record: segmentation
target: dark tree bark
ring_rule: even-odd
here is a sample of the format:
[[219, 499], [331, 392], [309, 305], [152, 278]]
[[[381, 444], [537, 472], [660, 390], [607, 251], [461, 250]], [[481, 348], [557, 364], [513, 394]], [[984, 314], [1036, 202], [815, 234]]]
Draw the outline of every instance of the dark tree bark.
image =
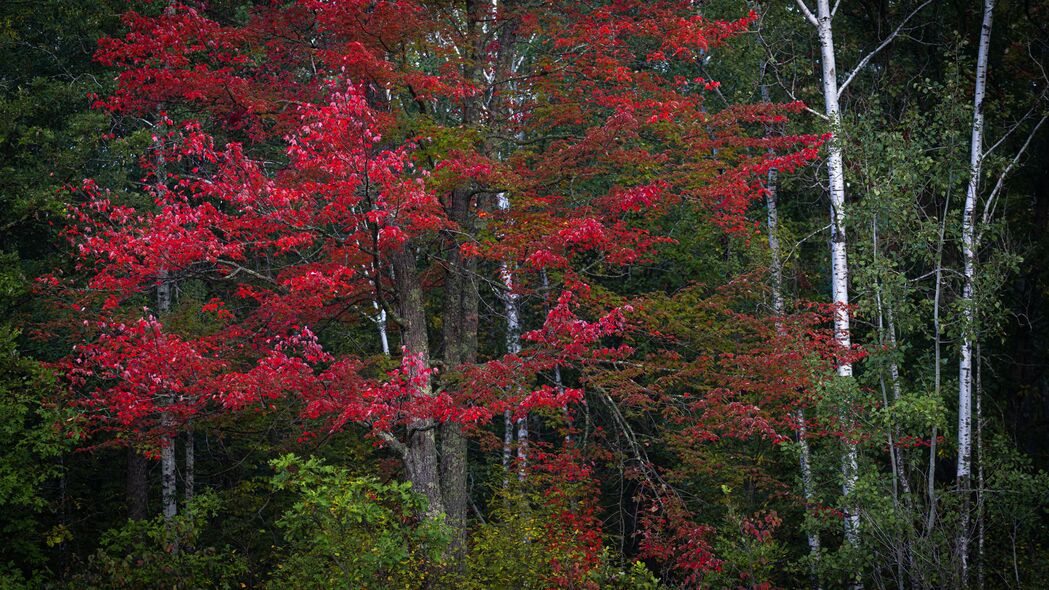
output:
[[128, 518], [134, 520], [142, 520], [148, 518], [148, 476], [149, 460], [132, 447], [127, 448], [127, 468], [126, 491], [127, 510]]
[[[421, 366], [429, 366], [429, 349], [424, 305], [415, 257], [410, 243], [392, 255], [396, 291], [399, 304], [399, 318], [401, 325], [402, 341], [408, 353], [420, 357]], [[435, 426], [433, 419], [415, 419], [409, 424], [404, 459], [406, 471], [414, 490], [424, 496], [428, 502], [427, 514], [432, 517], [442, 518], [446, 513], [441, 493]], [[428, 383], [422, 386], [421, 395], [432, 395], [432, 386]]]
[[[476, 274], [476, 259], [462, 256], [455, 235], [448, 234], [446, 254], [448, 268], [445, 281], [445, 297], [442, 329], [443, 359], [447, 371], [454, 374], [458, 367], [475, 363], [477, 359], [478, 296], [474, 278]], [[455, 532], [452, 542], [452, 553], [459, 559], [465, 547], [466, 520], [469, 495], [467, 476], [467, 442], [458, 423], [448, 422], [441, 425], [441, 484], [448, 522]], [[450, 197], [449, 210], [450, 218], [460, 224], [460, 230], [469, 233], [472, 228], [471, 195], [467, 190], [455, 190]]]

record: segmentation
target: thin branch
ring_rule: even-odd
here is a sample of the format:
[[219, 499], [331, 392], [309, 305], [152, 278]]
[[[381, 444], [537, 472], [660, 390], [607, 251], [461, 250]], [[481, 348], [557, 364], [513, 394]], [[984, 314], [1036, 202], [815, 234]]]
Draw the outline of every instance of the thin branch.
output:
[[1013, 132], [1019, 128], [1039, 109], [1045, 107], [1044, 102], [1049, 92], [1049, 87], [1047, 87], [1038, 98], [1030, 109], [991, 146], [983, 152], [982, 158], [985, 159], [1011, 136]]
[[985, 227], [993, 215], [994, 210], [998, 196], [1003, 188], [1005, 179], [1026, 151], [1035, 136], [1040, 128], [1045, 122], [1049, 118], [1049, 114], [1045, 114], [1032, 129], [1024, 143], [1009, 163], [1001, 173], [998, 178], [995, 186], [988, 197], [985, 203], [982, 219], [982, 226]]
[[222, 278], [227, 279], [231, 279], [241, 272], [274, 285], [278, 284], [274, 279], [229, 260], [223, 259], [216, 259], [216, 263], [231, 267], [232, 271], [227, 275]]
[[841, 97], [845, 89], [855, 78], [862, 69], [869, 63], [872, 58], [888, 45], [891, 41], [895, 39], [906, 24], [920, 11], [933, 0], [926, 0], [905, 17], [895, 30], [889, 35], [872, 51], [866, 55], [846, 77], [845, 81], [839, 86], [838, 93], [838, 97]]

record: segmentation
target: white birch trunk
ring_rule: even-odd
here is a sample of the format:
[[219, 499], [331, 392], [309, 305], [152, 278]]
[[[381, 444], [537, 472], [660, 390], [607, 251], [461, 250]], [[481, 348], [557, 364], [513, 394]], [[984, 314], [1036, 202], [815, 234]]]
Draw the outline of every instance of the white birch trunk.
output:
[[962, 310], [962, 341], [959, 364], [958, 431], [957, 481], [960, 492], [963, 496], [957, 541], [960, 583], [963, 588], [968, 584], [969, 570], [968, 566], [970, 511], [969, 493], [970, 489], [972, 449], [972, 429], [973, 373], [972, 369], [973, 345], [976, 330], [975, 313], [975, 268], [976, 264], [975, 217], [983, 158], [984, 121], [983, 106], [986, 89], [987, 67], [994, 6], [994, 0], [985, 0], [976, 71], [970, 153], [970, 174], [963, 213], [962, 238], [963, 271]]
[[[162, 513], [165, 519], [169, 520], [177, 515], [177, 495], [175, 438], [170, 431], [174, 428], [173, 418], [170, 412], [164, 410], [161, 414], [161, 425], [163, 433], [161, 439], [161, 459]], [[163, 318], [171, 311], [171, 283], [166, 269], [160, 269], [157, 276], [156, 299], [156, 308], [158, 317]], [[153, 146], [156, 151], [156, 166], [157, 198], [161, 197], [166, 186], [166, 179], [165, 161], [160, 140], [156, 139]], [[165, 398], [160, 401], [161, 405], [168, 405], [173, 402], [165, 393]]]
[[[888, 368], [893, 403], [898, 402], [902, 394], [899, 368], [894, 355], [897, 349], [894, 315], [891, 300], [887, 303], [882, 298], [882, 278], [877, 277], [874, 284], [879, 336], [881, 346], [887, 345], [890, 353]], [[899, 432], [895, 425], [891, 425], [888, 434], [890, 459], [892, 463], [894, 500], [898, 488], [906, 495], [910, 495], [910, 486], [907, 477], [901, 449], [895, 448], [895, 442], [899, 437]], [[875, 268], [879, 268], [878, 220], [876, 216], [872, 222], [872, 241], [873, 257]], [[890, 400], [883, 392], [884, 402], [887, 408]]]
[[[942, 370], [940, 309], [942, 289], [943, 251], [947, 218], [950, 202], [948, 193], [941, 217], [938, 238], [935, 277], [934, 305], [933, 312], [934, 350], [934, 394], [937, 401], [941, 400], [941, 382]], [[931, 431], [927, 478], [927, 488], [928, 510], [926, 521], [926, 536], [931, 536], [935, 527], [938, 507], [935, 483], [936, 477], [937, 443], [938, 429], [934, 421]]]
[[[380, 338], [382, 351], [384, 356], [390, 356], [390, 349], [387, 331], [387, 317], [386, 310], [380, 308], [378, 302], [374, 300], [372, 301], [373, 307], [377, 312], [375, 318]], [[376, 282], [378, 282], [377, 270], [376, 273]]]
[[[507, 322], [506, 345], [507, 353], [516, 355], [521, 351], [520, 339], [520, 319], [518, 305], [518, 296], [514, 291], [513, 270], [510, 262], [504, 260], [500, 265], [500, 277], [505, 289], [502, 296]], [[517, 454], [519, 473], [519, 478], [523, 479], [527, 468], [529, 430], [527, 415], [516, 420], [517, 440]], [[508, 466], [510, 461], [513, 431], [512, 416], [508, 409], [504, 416], [506, 432], [504, 434], [503, 460], [504, 466]], [[505, 211], [509, 210], [510, 204], [506, 193], [500, 191], [497, 195], [497, 205], [500, 210]]]
[[[767, 197], [768, 209], [769, 244], [772, 255], [771, 273], [773, 282], [772, 293], [774, 312], [779, 319], [784, 315], [785, 307], [782, 292], [782, 263], [780, 246], [776, 231], [778, 224], [778, 214], [776, 206], [776, 170], [769, 171], [769, 193]], [[807, 435], [807, 429], [804, 409], [800, 408], [796, 411], [797, 429], [797, 437], [799, 445], [799, 465], [803, 495], [806, 505], [806, 511], [816, 504], [811, 465], [811, 453]], [[806, 536], [813, 562], [812, 575], [814, 588], [818, 590], [821, 586], [818, 581], [817, 566], [821, 550], [821, 541], [818, 531], [807, 531]], [[781, 321], [777, 320], [777, 330], [782, 331]]]
[[[173, 418], [170, 412], [164, 410], [161, 414], [161, 425], [163, 432], [161, 440], [162, 447], [161, 452], [162, 513], [165, 519], [172, 519], [177, 513], [176, 451], [175, 440], [170, 431], [174, 425]], [[159, 283], [157, 287], [157, 313], [162, 317], [170, 311], [170, 285], [166, 271], [160, 271], [159, 276]], [[161, 403], [165, 405], [171, 404], [171, 400], [165, 399]]]
[[[777, 206], [778, 188], [778, 171], [774, 167], [768, 171], [766, 200], [767, 208], [768, 241], [771, 258], [770, 268], [772, 281], [771, 285], [773, 312], [777, 318], [776, 323], [777, 332], [783, 333], [782, 317], [785, 313], [785, 303], [783, 293], [783, 267], [782, 252], [778, 234], [778, 210]], [[797, 426], [797, 435], [799, 446], [799, 463], [802, 485], [802, 489], [807, 511], [814, 505], [814, 494], [810, 456], [810, 449], [807, 437], [804, 408], [799, 408], [796, 413]], [[811, 574], [814, 589], [820, 589], [817, 570], [821, 547], [821, 541], [817, 531], [807, 531], [806, 536], [813, 562]], [[767, 87], [762, 86], [763, 101], [770, 102]]]
[[[895, 455], [896, 467], [899, 473], [899, 483], [903, 494], [909, 496], [912, 491], [906, 466], [908, 462], [904, 460], [904, 449], [895, 449]], [[895, 356], [890, 357], [889, 369], [890, 379], [894, 402], [898, 402], [902, 395], [902, 391], [899, 368]], [[886, 327], [888, 335], [888, 343], [890, 349], [894, 354], [898, 347], [893, 308], [891, 302], [886, 305]], [[899, 438], [898, 430], [893, 433]]]
[[976, 574], [977, 580], [976, 584], [977, 590], [984, 590], [985, 528], [984, 515], [984, 498], [983, 494], [985, 483], [985, 479], [983, 455], [984, 450], [982, 432], [982, 408], [981, 357], [979, 341], [975, 347], [975, 389], [974, 396], [976, 448], [977, 480], [976, 496], [977, 512], [977, 555]]
[[[832, 137], [828, 145], [828, 158], [827, 162], [831, 211], [831, 232], [832, 300], [835, 306], [834, 319], [834, 335], [838, 345], [847, 351], [851, 349], [848, 282], [849, 274], [845, 228], [845, 185], [841, 137], [842, 125], [839, 104], [839, 95], [832, 26], [832, 16], [829, 0], [818, 0], [816, 22], [821, 51], [822, 83], [826, 116], [831, 125]], [[846, 542], [856, 548], [860, 542], [860, 519], [858, 509], [854, 506], [848, 505], [858, 479], [858, 454], [856, 444], [846, 439], [845, 451], [842, 461], [842, 491], [846, 499], [844, 526]], [[837, 371], [839, 378], [851, 378], [853, 373], [851, 361], [838, 364]], [[846, 421], [845, 426], [849, 428], [851, 421]]]
[[[177, 515], [177, 508], [175, 438], [168, 434], [164, 434], [162, 441], [161, 459], [162, 469], [162, 512], [165, 519], [170, 519]], [[161, 425], [166, 430], [173, 427], [173, 422], [170, 412], [163, 412], [161, 418]]]

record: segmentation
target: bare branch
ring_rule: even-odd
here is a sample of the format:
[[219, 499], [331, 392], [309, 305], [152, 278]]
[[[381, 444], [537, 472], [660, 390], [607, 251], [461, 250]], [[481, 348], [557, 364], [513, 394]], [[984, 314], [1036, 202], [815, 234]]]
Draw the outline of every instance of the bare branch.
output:
[[983, 151], [982, 158], [986, 158], [996, 149], [1002, 144], [1035, 113], [1038, 109], [1045, 107], [1044, 102], [1049, 92], [1049, 86], [1038, 98], [1033, 106], [1012, 126], [990, 147]]
[[825, 121], [829, 121], [829, 118], [825, 114], [815, 110], [808, 106], [796, 96], [792, 89], [787, 86], [780, 76], [779, 71], [773, 50], [766, 41], [759, 30], [757, 33], [759, 42], [764, 49], [768, 57], [766, 62], [773, 65], [773, 70], [777, 83], [786, 94], [795, 102], [801, 102], [804, 106], [804, 110]]
[[277, 284], [276, 280], [272, 278], [259, 273], [230, 260], [222, 259], [216, 259], [217, 264], [228, 266], [232, 268], [232, 271], [227, 275], [222, 278], [227, 279], [232, 279], [238, 274], [242, 272], [256, 278], [272, 284]]
[[1026, 151], [1040, 128], [1049, 118], [1049, 114], [1044, 114], [1028, 135], [1024, 143], [1012, 159], [999, 175], [995, 186], [989, 195], [985, 203], [982, 218], [982, 227], [985, 227], [993, 215], [997, 199], [1003, 188], [1005, 179]]
[[379, 431], [377, 435], [388, 446], [403, 458], [407, 455], [407, 448], [403, 443], [387, 431]]
[[812, 11], [809, 9], [804, 0], [796, 0], [797, 5], [799, 6], [801, 10], [806, 19], [814, 26], [819, 26], [816, 18]]
[[931, 0], [926, 0], [905, 17], [895, 30], [889, 35], [872, 51], [866, 55], [846, 77], [843, 83], [839, 86], [838, 93], [838, 97], [841, 97], [845, 89], [864, 67], [869, 63], [871, 59], [897, 37], [905, 25], [919, 12], [926, 6], [931, 3]]

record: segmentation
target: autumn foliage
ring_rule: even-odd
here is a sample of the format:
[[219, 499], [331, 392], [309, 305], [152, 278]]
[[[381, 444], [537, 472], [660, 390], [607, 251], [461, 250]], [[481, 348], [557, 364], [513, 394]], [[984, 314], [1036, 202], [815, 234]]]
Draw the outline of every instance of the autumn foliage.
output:
[[[260, 4], [237, 19], [214, 20], [205, 6], [190, 2], [148, 3], [124, 16], [126, 35], [102, 40], [95, 58], [117, 72], [117, 91], [96, 101], [128, 133], [147, 126], [150, 139], [138, 162], [148, 199], [136, 201], [89, 180], [78, 186], [67, 237], [77, 250], [76, 276], [44, 285], [74, 308], [82, 340], [61, 367], [84, 415], [85, 445], [118, 440], [156, 450], [188, 423], [294, 403], [308, 430], [330, 432], [357, 426], [378, 444], [411, 455], [419, 424], [458, 424], [490, 450], [503, 417], [542, 416], [560, 436], [536, 445], [525, 470], [537, 481], [550, 482], [547, 500], [558, 507], [545, 539], [571, 560], [552, 564], [552, 585], [576, 588], [596, 566], [602, 532], [596, 506], [559, 495], [558, 480], [596, 485], [601, 462], [613, 454], [630, 453], [634, 501], [644, 512], [637, 550], [692, 585], [722, 568], [711, 525], [695, 523], [697, 507], [676, 491], [679, 481], [711, 469], [713, 448], [731, 454], [734, 444], [780, 445], [795, 436], [796, 409], [810, 403], [817, 382], [840, 354], [826, 330], [826, 310], [807, 309], [776, 319], [751, 305], [764, 289], [750, 276], [718, 291], [694, 285], [680, 292], [620, 297], [600, 277], [610, 271], [649, 264], [678, 239], [660, 221], [686, 210], [706, 217], [728, 239], [744, 242], [758, 234], [749, 209], [764, 196], [768, 170], [791, 171], [816, 157], [822, 137], [767, 135], [765, 130], [801, 110], [800, 103], [706, 107], [719, 82], [704, 78], [693, 64], [750, 27], [755, 15], [727, 23], [696, 16], [690, 1], [514, 3], [301, 0]], [[453, 341], [441, 319], [454, 283], [499, 291], [499, 265], [512, 269], [512, 291], [531, 301], [518, 352], [478, 347], [477, 302], [465, 303]], [[154, 292], [193, 282], [206, 290], [188, 322], [159, 307]], [[379, 314], [388, 319], [393, 363], [376, 348], [338, 346], [334, 334], [357, 330], [375, 334]], [[666, 422], [659, 466], [631, 431], [624, 414]], [[581, 414], [605, 406], [613, 418], [582, 447]], [[681, 323], [681, 311], [690, 307], [722, 326]], [[784, 482], [761, 481], [768, 494], [787, 494]], [[810, 424], [815, 437], [833, 434], [834, 424]]]

